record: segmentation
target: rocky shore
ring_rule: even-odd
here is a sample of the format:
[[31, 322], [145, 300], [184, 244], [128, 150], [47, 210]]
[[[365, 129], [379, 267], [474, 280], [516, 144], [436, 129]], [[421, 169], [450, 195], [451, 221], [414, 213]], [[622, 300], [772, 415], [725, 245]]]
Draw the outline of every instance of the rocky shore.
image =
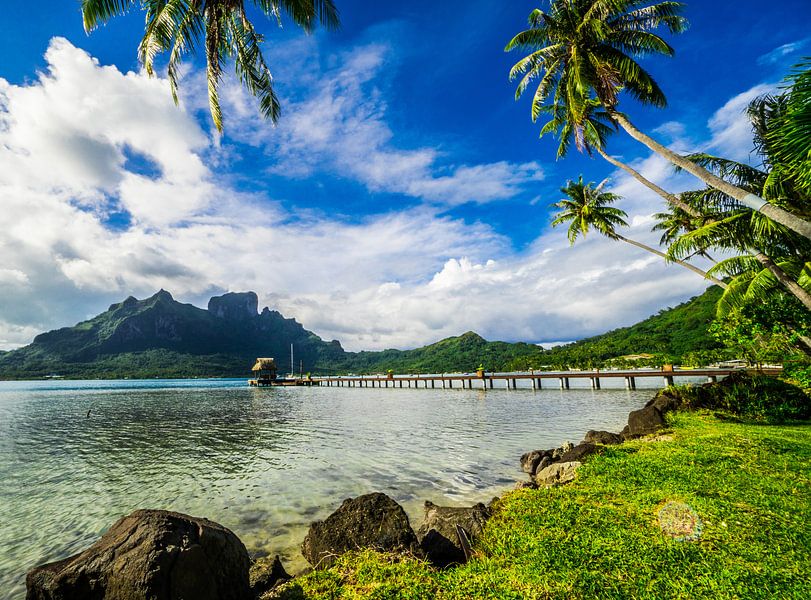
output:
[[[27, 600], [176, 599], [182, 598], [240, 600], [273, 597], [273, 591], [292, 579], [278, 557], [251, 561], [244, 545], [234, 533], [219, 524], [201, 518], [160, 510], [138, 510], [115, 523], [92, 547], [70, 558], [36, 567], [27, 574]], [[367, 548], [416, 556], [443, 570], [467, 562], [488, 518], [498, 509], [499, 499], [469, 507], [442, 507], [426, 501], [423, 524], [415, 531], [402, 507], [383, 493], [373, 493], [347, 500], [325, 520], [312, 523], [302, 545], [302, 553], [314, 569], [327, 568], [345, 552]], [[567, 443], [558, 448], [526, 452], [519, 461], [529, 480], [518, 482], [517, 487], [555, 487], [575, 480], [579, 467], [592, 455], [603, 452], [606, 446], [657, 433], [665, 426], [665, 413], [684, 407], [685, 401], [679, 393], [664, 389], [641, 409], [630, 412], [627, 425], [621, 432], [589, 431], [578, 445]]]

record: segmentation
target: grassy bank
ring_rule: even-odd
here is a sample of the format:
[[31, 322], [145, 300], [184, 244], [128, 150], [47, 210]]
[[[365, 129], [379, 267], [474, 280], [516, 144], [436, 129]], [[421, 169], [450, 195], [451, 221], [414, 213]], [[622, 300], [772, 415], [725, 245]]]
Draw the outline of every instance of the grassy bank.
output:
[[[708, 413], [680, 413], [670, 416], [672, 441], [636, 441], [608, 448], [603, 456], [591, 457], [581, 469], [576, 483], [556, 489], [516, 491], [505, 495], [476, 548], [478, 557], [464, 566], [441, 572], [418, 560], [400, 558], [366, 551], [344, 556], [335, 567], [298, 578], [274, 598], [314, 598], [612, 598], [806, 598], [811, 597], [811, 424], [774, 426], [743, 424], [719, 419]], [[657, 511], [668, 500], [685, 501], [702, 520], [702, 532], [698, 541], [678, 541], [661, 533]]]

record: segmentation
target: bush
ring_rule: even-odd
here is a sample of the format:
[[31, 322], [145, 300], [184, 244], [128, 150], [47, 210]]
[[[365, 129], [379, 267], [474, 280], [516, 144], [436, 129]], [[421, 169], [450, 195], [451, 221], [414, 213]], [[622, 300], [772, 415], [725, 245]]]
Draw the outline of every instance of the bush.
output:
[[718, 383], [703, 386], [681, 394], [683, 404], [689, 407], [721, 410], [742, 418], [773, 423], [778, 423], [790, 420], [805, 420], [811, 418], [811, 398], [800, 388], [790, 383], [771, 377], [740, 372], [731, 375]]

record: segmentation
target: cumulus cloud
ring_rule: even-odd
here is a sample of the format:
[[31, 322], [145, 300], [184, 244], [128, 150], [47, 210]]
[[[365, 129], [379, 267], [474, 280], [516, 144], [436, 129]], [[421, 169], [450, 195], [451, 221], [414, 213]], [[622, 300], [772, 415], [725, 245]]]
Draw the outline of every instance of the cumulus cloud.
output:
[[[485, 203], [513, 198], [522, 193], [527, 186], [543, 178], [543, 170], [538, 162], [516, 163], [505, 161], [481, 164], [453, 164], [436, 148], [427, 146], [407, 147], [397, 140], [387, 121], [387, 107], [384, 91], [380, 85], [381, 74], [392, 67], [391, 49], [387, 44], [371, 43], [331, 58], [331, 66], [306, 83], [312, 92], [301, 98], [293, 97], [286, 100], [286, 118], [272, 131], [257, 129], [246, 118], [244, 127], [236, 126], [231, 133], [238, 139], [265, 148], [271, 160], [270, 173], [308, 177], [318, 170], [328, 170], [338, 175], [359, 181], [371, 191], [402, 194], [440, 205], [455, 206], [470, 202]], [[237, 114], [246, 115], [252, 104], [245, 101], [245, 92], [236, 84], [232, 84], [227, 95]]]
[[[35, 332], [76, 322], [131, 294], [143, 297], [165, 287], [182, 300], [202, 304], [209, 295], [228, 290], [255, 289], [263, 301], [327, 338], [338, 338], [350, 349], [417, 346], [472, 329], [490, 338], [533, 341], [569, 340], [627, 324], [702, 290], [705, 281], [634, 248], [592, 235], [571, 249], [562, 230], [546, 233], [520, 252], [488, 225], [445, 215], [446, 206], [514, 197], [525, 184], [540, 177], [540, 166], [502, 161], [478, 165], [454, 162], [433, 147], [402, 147], [387, 121], [383, 93], [374, 85], [387, 54], [373, 45], [337, 58], [328, 82], [314, 77], [311, 91], [292, 102], [275, 141], [257, 134], [250, 105], [230, 115], [237, 138], [279, 157], [276, 166], [291, 178], [319, 168], [344, 169], [372, 190], [395, 191], [425, 200], [407, 211], [372, 214], [348, 223], [316, 213], [290, 214], [270, 198], [233, 189], [227, 176], [205, 167], [225, 151], [193, 119], [194, 100], [178, 110], [171, 102], [165, 81], [104, 66], [64, 40], [54, 39], [46, 54], [48, 69], [27, 85], [12, 85], [0, 79], [0, 204], [0, 347], [10, 348], [30, 341]], [[629, 235], [651, 243], [649, 215], [661, 206], [659, 199], [619, 173], [612, 183], [634, 220]], [[653, 157], [633, 161], [638, 170], [667, 186], [679, 184], [663, 161]], [[124, 211], [127, 224], [111, 225], [110, 215]]]
[[712, 138], [709, 145], [714, 151], [725, 157], [742, 162], [748, 162], [752, 159], [753, 148], [751, 123], [746, 114], [746, 110], [750, 102], [759, 96], [778, 92], [778, 84], [764, 83], [755, 86], [733, 97], [714, 113], [709, 122]]

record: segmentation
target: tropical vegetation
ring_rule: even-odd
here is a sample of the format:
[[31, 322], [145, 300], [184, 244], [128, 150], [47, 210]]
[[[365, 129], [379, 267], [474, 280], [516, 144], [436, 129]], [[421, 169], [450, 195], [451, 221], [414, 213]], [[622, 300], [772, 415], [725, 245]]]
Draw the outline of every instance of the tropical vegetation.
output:
[[[754, 99], [749, 108], [754, 148], [762, 164], [754, 166], [703, 153], [681, 156], [637, 129], [619, 108], [624, 95], [653, 107], [664, 107], [667, 102], [664, 92], [637, 59], [652, 55], [674, 56], [675, 50], [657, 30], [666, 29], [674, 36], [687, 29], [683, 3], [628, 0], [553, 0], [547, 11], [537, 9], [529, 15], [529, 28], [515, 35], [505, 50], [522, 50], [526, 55], [513, 66], [509, 77], [518, 80], [516, 99], [532, 87], [531, 120], [547, 119], [540, 132], [559, 136], [558, 157], [564, 157], [573, 146], [587, 154], [597, 153], [666, 200], [667, 210], [656, 215], [665, 253], [620, 235], [615, 229], [626, 226], [623, 210], [610, 205], [621, 198], [580, 179], [561, 189], [568, 197], [554, 205], [560, 210], [552, 225], [569, 224], [570, 242], [591, 228], [613, 239], [629, 242], [700, 273], [726, 289], [717, 306], [716, 336], [739, 354], [759, 358], [792, 355], [797, 349], [811, 355], [807, 324], [811, 303], [811, 223], [811, 178], [809, 174], [811, 119], [811, 63], [802, 62], [788, 78], [783, 93]], [[605, 151], [609, 137], [620, 128], [680, 169], [695, 175], [706, 185], [704, 189], [675, 194], [665, 190]], [[777, 321], [761, 308], [773, 302], [787, 318]], [[689, 263], [694, 258], [711, 263], [707, 273]]]
[[[221, 133], [223, 128], [223, 117], [218, 91], [223, 79], [226, 63], [232, 61], [237, 76], [246, 89], [258, 98], [261, 115], [275, 122], [280, 118], [281, 106], [273, 86], [273, 77], [262, 52], [263, 36], [257, 31], [248, 15], [245, 0], [80, 0], [85, 30], [89, 33], [116, 16], [124, 14], [138, 6], [146, 12], [146, 23], [143, 37], [138, 48], [139, 59], [150, 76], [155, 73], [155, 59], [159, 54], [168, 53], [167, 74], [174, 102], [178, 103], [178, 87], [181, 76], [180, 65], [185, 57], [200, 52], [205, 56], [209, 107], [214, 124]], [[327, 28], [337, 28], [340, 22], [337, 8], [332, 0], [251, 0], [251, 4], [281, 26], [285, 16], [308, 33], [312, 32], [319, 22]]]

